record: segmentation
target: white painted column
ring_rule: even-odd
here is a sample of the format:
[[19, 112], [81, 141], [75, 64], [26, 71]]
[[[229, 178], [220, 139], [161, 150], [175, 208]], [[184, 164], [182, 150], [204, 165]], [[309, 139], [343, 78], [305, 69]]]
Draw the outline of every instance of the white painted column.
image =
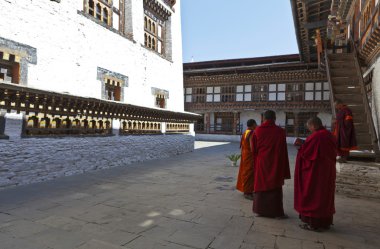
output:
[[161, 125], [161, 130], [162, 134], [165, 134], [166, 132], [166, 122], [162, 122]]
[[195, 136], [194, 123], [191, 123], [189, 126], [189, 133], [191, 136]]

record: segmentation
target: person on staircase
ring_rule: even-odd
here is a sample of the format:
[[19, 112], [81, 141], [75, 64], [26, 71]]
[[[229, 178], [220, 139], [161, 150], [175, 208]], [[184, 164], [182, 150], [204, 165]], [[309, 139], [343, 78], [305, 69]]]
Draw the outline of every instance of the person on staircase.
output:
[[340, 100], [335, 100], [335, 107], [337, 111], [335, 123], [334, 128], [334, 134], [337, 140], [338, 154], [338, 162], [342, 163], [346, 163], [349, 155], [350, 150], [354, 150], [357, 149], [357, 145], [356, 136], [353, 119], [352, 111]]

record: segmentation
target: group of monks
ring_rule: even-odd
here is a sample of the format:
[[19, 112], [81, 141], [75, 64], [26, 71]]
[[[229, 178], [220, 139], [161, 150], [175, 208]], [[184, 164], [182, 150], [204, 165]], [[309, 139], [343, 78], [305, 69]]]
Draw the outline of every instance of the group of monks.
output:
[[[321, 120], [317, 117], [312, 117], [306, 122], [311, 134], [306, 140], [297, 139], [295, 144], [298, 148], [294, 176], [294, 207], [303, 223], [299, 227], [307, 230], [318, 231], [330, 228], [333, 223], [335, 193], [336, 168], [337, 154], [343, 163], [347, 160], [349, 150], [356, 147], [355, 133], [353, 125], [352, 112], [338, 100], [336, 106], [338, 112], [333, 134], [324, 127]], [[241, 143], [241, 159], [237, 185], [237, 189], [244, 193], [244, 197], [253, 201], [253, 212], [258, 216], [282, 219], [288, 218], [283, 209], [283, 193], [282, 188], [286, 179], [291, 178], [289, 163], [285, 130], [275, 124], [276, 116], [274, 111], [269, 110], [264, 113], [263, 122], [259, 127], [253, 118], [247, 121], [247, 129], [242, 136]]]

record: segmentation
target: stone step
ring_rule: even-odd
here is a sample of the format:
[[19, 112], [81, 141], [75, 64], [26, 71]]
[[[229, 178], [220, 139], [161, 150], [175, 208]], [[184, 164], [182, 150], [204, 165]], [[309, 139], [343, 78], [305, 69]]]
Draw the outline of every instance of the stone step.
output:
[[334, 85], [333, 88], [334, 93], [338, 94], [341, 93], [356, 93], [361, 94], [361, 88], [357, 85]]
[[[362, 94], [335, 94], [334, 98], [341, 100], [343, 103], [348, 104], [363, 104], [363, 99], [361, 95]], [[364, 110], [364, 107], [363, 108]]]
[[355, 118], [354, 116], [354, 124], [355, 130], [358, 130], [358, 132], [365, 133], [369, 133], [369, 128], [368, 123], [364, 122], [359, 122], [360, 120]]
[[360, 104], [358, 105], [359, 104], [348, 103], [347, 105], [351, 110], [354, 113], [359, 113], [364, 112], [364, 106]]
[[345, 69], [356, 70], [356, 66], [354, 61], [331, 61], [329, 65], [330, 65], [330, 71], [336, 69]]
[[357, 122], [363, 124], [362, 126], [364, 127], [368, 127], [368, 121], [367, 123], [368, 117], [367, 113], [363, 112], [361, 113], [353, 113], [353, 118], [354, 122]]
[[367, 150], [373, 150], [373, 145], [371, 144], [360, 144], [359, 146], [358, 144], [358, 149], [362, 151]]
[[358, 74], [356, 70], [354, 69], [333, 69], [329, 71], [331, 72], [330, 73], [331, 77], [349, 77], [358, 76]]
[[358, 147], [362, 146], [360, 145], [365, 145], [372, 144], [372, 140], [370, 134], [356, 134], [357, 144], [358, 142]]
[[347, 86], [359, 86], [359, 77], [357, 76], [347, 77], [349, 76], [333, 76], [335, 77], [331, 77], [331, 80], [332, 86], [340, 85]]
[[345, 61], [354, 60], [354, 54], [352, 53], [345, 53], [343, 54], [332, 54], [328, 55], [328, 59], [332, 61]]

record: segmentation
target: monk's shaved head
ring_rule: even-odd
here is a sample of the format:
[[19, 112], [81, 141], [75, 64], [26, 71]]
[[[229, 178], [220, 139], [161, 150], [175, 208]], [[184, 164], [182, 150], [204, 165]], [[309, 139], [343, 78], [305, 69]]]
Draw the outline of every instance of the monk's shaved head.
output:
[[264, 119], [267, 120], [276, 120], [276, 114], [275, 112], [271, 110], [268, 110], [264, 112]]
[[315, 116], [315, 117], [310, 118], [307, 122], [308, 127], [309, 126], [313, 126], [315, 130], [316, 130], [320, 129], [323, 125], [321, 119]]
[[247, 122], [247, 127], [252, 127], [257, 125], [256, 121], [253, 119], [249, 119]]

